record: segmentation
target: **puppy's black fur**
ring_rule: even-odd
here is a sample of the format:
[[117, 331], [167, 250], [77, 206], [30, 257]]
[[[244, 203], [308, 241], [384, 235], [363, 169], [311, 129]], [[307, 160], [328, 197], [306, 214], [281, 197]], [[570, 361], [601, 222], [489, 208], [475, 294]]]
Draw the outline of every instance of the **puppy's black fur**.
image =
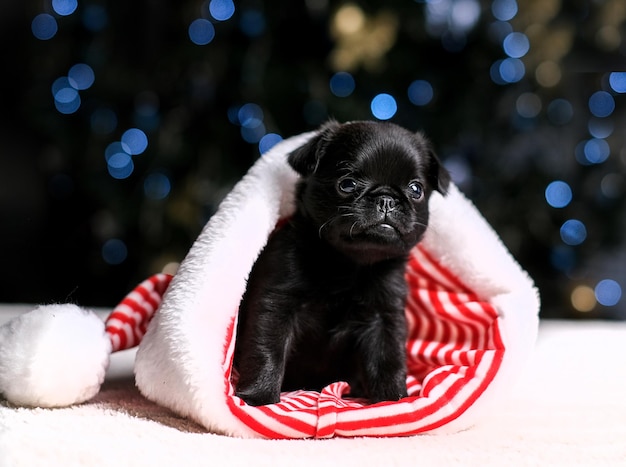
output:
[[289, 163], [301, 176], [296, 193], [296, 211], [286, 224], [273, 233], [252, 269], [240, 307], [234, 363], [239, 375], [235, 393], [250, 405], [261, 405], [279, 402], [281, 390], [318, 390], [335, 381], [347, 381], [350, 385], [350, 396], [367, 398], [372, 402], [399, 399], [406, 396], [406, 325], [404, 311], [407, 291], [405, 269], [409, 252], [423, 236], [428, 223], [428, 200], [433, 189], [445, 194], [450, 178], [422, 135], [412, 133], [392, 123], [356, 122], [341, 124], [331, 120], [321, 128], [318, 135], [288, 156]]

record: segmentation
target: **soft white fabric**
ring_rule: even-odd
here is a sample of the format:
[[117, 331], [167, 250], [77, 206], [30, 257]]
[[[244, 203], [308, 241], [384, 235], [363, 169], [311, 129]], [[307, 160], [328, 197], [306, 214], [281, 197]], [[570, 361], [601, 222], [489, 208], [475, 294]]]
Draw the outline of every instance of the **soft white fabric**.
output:
[[[350, 467], [422, 465], [427, 466], [493, 467], [512, 466], [626, 466], [626, 367], [623, 363], [626, 328], [625, 323], [548, 321], [541, 324], [537, 345], [531, 354], [528, 370], [518, 383], [507, 403], [469, 430], [450, 435], [379, 439], [373, 438], [276, 441], [253, 439], [241, 439], [202, 433], [204, 429], [141, 397], [132, 383], [133, 352], [112, 355], [109, 378], [128, 378], [105, 382], [102, 392], [86, 404], [60, 409], [33, 409], [11, 408], [0, 400], [0, 466], [101, 467], [179, 465], [189, 467], [201, 466], [316, 467], [327, 465]], [[7, 308], [0, 306], [0, 324]]]
[[111, 347], [109, 339], [105, 334], [104, 325], [101, 319], [93, 313], [70, 304], [38, 306], [32, 312], [24, 314], [0, 327], [0, 393], [17, 405], [48, 407], [63, 406], [82, 402], [91, 398], [98, 392], [108, 366]]
[[[195, 420], [211, 430], [244, 437], [255, 435], [230, 412], [225, 402], [224, 350], [227, 340], [227, 332], [235, 316], [249, 271], [277, 221], [293, 211], [293, 191], [297, 176], [286, 162], [287, 154], [310, 138], [314, 133], [308, 133], [282, 141], [259, 160], [228, 196], [197, 239], [172, 282], [159, 312], [151, 323], [138, 352], [135, 370], [138, 388], [147, 398]], [[539, 303], [538, 296], [531, 280], [505, 249], [498, 237], [475, 208], [453, 185], [446, 198], [435, 192], [431, 199], [431, 222], [423, 243], [428, 251], [486, 300], [494, 304], [501, 317], [504, 343], [507, 349], [501, 370], [483, 396], [460, 417], [441, 428], [440, 432], [456, 431], [470, 426], [502, 395], [519, 374], [536, 338]]]

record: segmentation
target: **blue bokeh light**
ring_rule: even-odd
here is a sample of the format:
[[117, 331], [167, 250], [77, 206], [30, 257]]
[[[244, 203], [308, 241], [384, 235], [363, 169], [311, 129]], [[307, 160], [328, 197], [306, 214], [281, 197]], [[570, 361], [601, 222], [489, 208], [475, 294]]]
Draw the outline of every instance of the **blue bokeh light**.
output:
[[78, 6], [77, 0], [52, 0], [52, 7], [55, 12], [56, 13], [61, 16], [66, 16], [70, 15], [75, 12]]
[[551, 206], [555, 208], [562, 208], [566, 206], [571, 202], [572, 198], [572, 191], [570, 187], [567, 183], [563, 181], [558, 180], [550, 183], [547, 187], [545, 191], [545, 196], [547, 203]]
[[608, 119], [591, 118], [588, 123], [588, 130], [591, 136], [595, 138], [606, 138], [610, 136], [613, 132], [614, 128], [614, 124], [612, 120]]
[[513, 32], [506, 36], [503, 42], [503, 48], [505, 52], [509, 57], [516, 58], [520, 58], [527, 54], [530, 48], [530, 44], [527, 36], [520, 32]]
[[152, 173], [147, 176], [144, 181], [144, 192], [147, 198], [154, 200], [163, 200], [169, 196], [171, 189], [171, 181], [164, 173]]
[[209, 11], [212, 17], [216, 20], [221, 21], [225, 21], [231, 18], [235, 11], [235, 6], [232, 0], [211, 0], [209, 4]]
[[97, 134], [104, 135], [109, 134], [113, 132], [117, 126], [118, 119], [116, 114], [111, 109], [105, 108], [96, 109], [92, 114], [90, 121], [92, 131]]
[[424, 106], [430, 103], [434, 96], [434, 91], [432, 85], [428, 81], [424, 80], [415, 80], [409, 85], [407, 93], [410, 102], [417, 106]]
[[239, 26], [244, 34], [250, 37], [257, 37], [263, 34], [266, 28], [266, 21], [263, 13], [255, 9], [247, 9], [241, 13]]
[[609, 279], [606, 279], [599, 281], [594, 290], [596, 299], [599, 303], [605, 306], [615, 306], [621, 299], [622, 293], [621, 286], [615, 280]]
[[516, 101], [516, 110], [519, 115], [524, 118], [528, 119], [532, 119], [538, 116], [542, 108], [542, 103], [541, 99], [537, 94], [530, 92], [527, 92], [520, 94]]
[[626, 72], [611, 72], [609, 76], [609, 84], [613, 90], [618, 93], [626, 93]]
[[501, 61], [499, 68], [499, 72], [501, 77], [504, 82], [509, 83], [514, 83], [520, 81], [524, 77], [525, 73], [525, 67], [522, 61], [516, 58], [507, 58]]
[[432, 35], [441, 35], [443, 45], [447, 48], [445, 43], [446, 35], [453, 40], [460, 39], [463, 45], [465, 45], [465, 36], [476, 26], [481, 14], [481, 8], [480, 3], [476, 0], [454, 0], [434, 1], [430, 0], [426, 2], [426, 27]]
[[121, 140], [121, 144], [125, 152], [131, 155], [137, 155], [143, 153], [147, 147], [148, 143], [148, 139], [145, 133], [141, 130], [137, 128], [131, 128], [123, 133]]
[[262, 138], [266, 133], [265, 125], [261, 121], [255, 126], [242, 126], [240, 132], [241, 130], [241, 135], [244, 140], [245, 141], [251, 144], [259, 143]]
[[76, 91], [72, 92], [69, 88], [65, 88], [59, 92], [55, 98], [54, 103], [56, 108], [60, 113], [68, 115], [76, 112], [80, 108], [81, 102], [80, 97]]
[[43, 13], [35, 16], [31, 23], [31, 30], [34, 36], [35, 37], [40, 40], [48, 40], [54, 37], [58, 31], [58, 25], [56, 20], [53, 16], [49, 14]]
[[583, 153], [586, 161], [592, 164], [599, 164], [605, 161], [609, 157], [610, 153], [610, 146], [604, 139], [592, 138], [584, 143], [583, 149]]
[[268, 133], [262, 137], [259, 142], [259, 153], [264, 154], [281, 141], [284, 139], [281, 136], [275, 133]]
[[237, 121], [240, 126], [247, 128], [255, 128], [261, 125], [263, 121], [264, 115], [262, 108], [258, 105], [254, 103], [247, 103], [240, 107], [237, 112]]
[[194, 44], [199, 45], [207, 45], [214, 39], [215, 35], [215, 29], [212, 23], [206, 19], [200, 18], [193, 21], [190, 25], [188, 29], [188, 34], [190, 39]]
[[518, 82], [525, 76], [525, 67], [523, 63], [520, 59], [510, 57], [505, 59], [494, 62], [490, 69], [491, 80], [500, 85], [509, 84]]
[[501, 21], [508, 21], [512, 19], [517, 15], [518, 11], [518, 6], [516, 0], [494, 0], [491, 6], [492, 13], [495, 18]]
[[118, 179], [125, 179], [129, 177], [134, 170], [134, 164], [131, 156], [125, 152], [117, 152], [108, 157], [107, 162], [107, 168], [109, 173], [113, 178]]
[[83, 63], [79, 63], [71, 67], [68, 73], [68, 80], [70, 85], [74, 88], [78, 90], [83, 90], [87, 89], [93, 85], [95, 79], [95, 75], [93, 69], [88, 65]]
[[101, 252], [103, 260], [108, 264], [113, 265], [117, 265], [123, 263], [126, 259], [128, 254], [128, 250], [126, 244], [122, 240], [113, 238], [108, 240], [103, 244]]
[[66, 87], [60, 89], [54, 96], [54, 100], [62, 104], [66, 104], [75, 101], [78, 96], [78, 92], [72, 88]]
[[123, 153], [129, 155], [126, 151], [124, 147], [121, 142], [117, 141], [110, 143], [105, 150], [104, 155], [107, 162], [108, 164], [108, 162], [112, 156], [119, 153]]
[[393, 117], [397, 111], [397, 105], [396, 101], [394, 97], [390, 95], [385, 93], [381, 93], [376, 96], [372, 99], [370, 107], [372, 112], [373, 116], [380, 120], [387, 120]]
[[355, 81], [353, 77], [350, 73], [344, 72], [336, 72], [330, 79], [329, 85], [331, 91], [335, 96], [340, 97], [346, 97], [352, 94], [355, 88]]
[[82, 14], [82, 21], [85, 28], [93, 32], [98, 32], [102, 30], [107, 26], [108, 22], [108, 17], [105, 6], [94, 4], [90, 4], [85, 6]]
[[52, 87], [52, 92], [54, 99], [55, 108], [61, 113], [66, 114], [71, 114], [76, 112], [79, 108], [81, 104], [81, 99], [76, 89], [72, 87], [67, 77], [60, 77], [53, 82]]
[[574, 114], [574, 110], [572, 104], [567, 100], [562, 98], [558, 98], [549, 103], [547, 110], [547, 116], [551, 123], [555, 124], [560, 126], [565, 125], [571, 121]]
[[611, 94], [605, 91], [597, 91], [590, 97], [588, 103], [589, 109], [594, 116], [602, 118], [611, 115], [615, 108], [615, 102]]
[[585, 225], [580, 221], [576, 219], [570, 219], [563, 223], [560, 229], [560, 235], [562, 240], [565, 244], [573, 246], [578, 245], [582, 243], [586, 240], [587, 235], [587, 231]]
[[51, 87], [51, 89], [53, 97], [55, 97], [57, 93], [61, 90], [65, 88], [73, 89], [75, 90], [70, 83], [68, 78], [64, 76], [56, 79], [53, 83]]
[[75, 112], [80, 108], [81, 102], [80, 96], [78, 92], [79, 89], [84, 89], [84, 86], [89, 87], [93, 81], [93, 71], [86, 65], [80, 64], [74, 66], [70, 71], [71, 77], [61, 77], [56, 79], [53, 83], [51, 89], [56, 109], [61, 113], [66, 114], [70, 114]]

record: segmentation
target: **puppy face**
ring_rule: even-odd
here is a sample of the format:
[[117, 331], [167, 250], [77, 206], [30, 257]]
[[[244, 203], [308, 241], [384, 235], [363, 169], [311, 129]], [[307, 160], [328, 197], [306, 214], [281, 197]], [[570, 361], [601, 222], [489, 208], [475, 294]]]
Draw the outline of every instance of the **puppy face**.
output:
[[290, 154], [288, 161], [302, 177], [297, 193], [297, 209], [318, 231], [320, 237], [337, 250], [357, 263], [370, 264], [383, 260], [405, 256], [424, 234], [428, 221], [428, 200], [434, 189], [445, 194], [450, 176], [442, 166], [424, 137], [390, 123], [364, 122], [339, 123], [332, 121], [322, 127], [319, 134], [302, 147]]

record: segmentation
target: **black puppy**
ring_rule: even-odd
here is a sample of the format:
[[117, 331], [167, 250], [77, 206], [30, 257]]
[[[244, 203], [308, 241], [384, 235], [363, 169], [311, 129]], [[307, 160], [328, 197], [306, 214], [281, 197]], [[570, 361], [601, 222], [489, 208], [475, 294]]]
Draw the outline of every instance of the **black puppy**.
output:
[[240, 305], [234, 365], [239, 374], [235, 393], [250, 405], [262, 405], [279, 402], [281, 390], [319, 390], [332, 382], [348, 381], [351, 396], [368, 398], [371, 402], [399, 399], [406, 396], [406, 334], [405, 309], [406, 295], [405, 268], [409, 252], [423, 236], [428, 223], [428, 200], [433, 189], [445, 194], [450, 178], [424, 137], [390, 123], [363, 122], [339, 123], [330, 120], [309, 142], [289, 155], [288, 162], [301, 176], [296, 193], [296, 211], [286, 224], [274, 232], [253, 267]]

